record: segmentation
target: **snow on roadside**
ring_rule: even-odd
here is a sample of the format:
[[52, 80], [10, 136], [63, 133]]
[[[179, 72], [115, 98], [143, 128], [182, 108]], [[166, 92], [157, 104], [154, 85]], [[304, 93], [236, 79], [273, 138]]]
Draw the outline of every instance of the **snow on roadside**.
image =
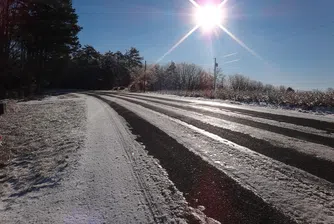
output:
[[47, 98], [41, 101], [30, 101], [16, 104], [15, 110], [0, 117], [0, 134], [3, 140], [2, 146], [0, 146], [0, 210], [9, 209], [14, 204], [16, 199], [30, 192], [37, 192], [43, 188], [51, 188], [57, 185], [62, 178], [62, 174], [69, 164], [73, 164], [76, 159], [76, 150], [84, 143], [84, 127], [86, 110], [84, 101], [79, 99], [57, 100], [48, 100]]

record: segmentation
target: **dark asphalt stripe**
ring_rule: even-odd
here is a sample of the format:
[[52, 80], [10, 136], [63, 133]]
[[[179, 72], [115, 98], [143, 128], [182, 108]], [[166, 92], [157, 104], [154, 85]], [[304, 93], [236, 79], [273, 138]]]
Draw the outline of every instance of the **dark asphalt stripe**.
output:
[[[114, 95], [113, 97], [119, 98], [124, 100], [144, 107], [166, 115], [171, 117], [182, 121], [214, 134], [237, 144], [248, 148], [252, 150], [291, 166], [301, 169], [314, 175], [334, 183], [334, 163], [308, 154], [304, 154], [294, 149], [290, 148], [280, 147], [276, 146], [265, 140], [255, 138], [243, 133], [241, 133], [219, 127], [214, 126], [189, 117], [155, 106], [140, 102], [120, 96]], [[102, 94], [109, 96], [108, 94]]]
[[[212, 112], [202, 109], [189, 106], [177, 105], [170, 103], [163, 102], [131, 95], [125, 94], [123, 95], [129, 97], [143, 100], [173, 107], [195, 112], [225, 120], [256, 128], [262, 129], [268, 131], [295, 138], [311, 142], [328, 146], [334, 148], [334, 139], [332, 138], [304, 132], [300, 131], [277, 126], [251, 120], [244, 118], [233, 117], [228, 115]], [[124, 94], [119, 94], [122, 95]]]
[[[334, 133], [334, 123], [323, 121], [305, 118], [293, 117], [283, 115], [273, 114], [263, 112], [247, 110], [248, 109], [237, 108], [233, 108], [222, 106], [216, 106], [204, 104], [199, 104], [195, 104], [198, 105], [222, 109], [234, 112], [238, 112], [243, 114], [245, 115], [263, 118], [272, 120], [276, 120], [276, 121], [289, 123], [303, 126], [315, 128], [317, 129], [326, 131], [328, 133]], [[172, 102], [185, 103], [192, 103], [190, 102], [180, 100], [168, 99], [160, 97], [150, 96], [146, 96], [140, 95], [147, 98], [151, 98], [155, 99], [164, 100]], [[130, 95], [136, 95], [134, 94], [127, 94]]]
[[[135, 136], [138, 136], [137, 141], [141, 142], [146, 146], [145, 149], [153, 156], [159, 160], [161, 165], [167, 172], [170, 179], [184, 195], [191, 206], [196, 208], [197, 206], [202, 205], [206, 208], [204, 212], [207, 216], [211, 217], [223, 223], [255, 223], [293, 223], [290, 219], [286, 217], [276, 209], [270, 206], [250, 190], [242, 187], [235, 181], [212, 165], [206, 162], [199, 156], [194, 154], [181, 144], [167, 134], [137, 115], [133, 112], [116, 103], [96, 95], [94, 96], [103, 101], [109, 105], [130, 124], [130, 129]], [[187, 220], [191, 223], [199, 223], [198, 221], [192, 220]]]

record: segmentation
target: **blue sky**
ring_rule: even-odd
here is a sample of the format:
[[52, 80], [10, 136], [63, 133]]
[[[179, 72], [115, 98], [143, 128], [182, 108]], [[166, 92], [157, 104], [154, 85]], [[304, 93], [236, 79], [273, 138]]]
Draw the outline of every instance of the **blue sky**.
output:
[[[212, 70], [214, 57], [216, 57], [219, 64], [225, 74], [239, 73], [270, 84], [290, 86], [301, 89], [324, 89], [334, 86], [334, 0], [313, 1], [309, 0], [229, 0], [226, 5], [227, 11], [227, 17], [225, 27], [263, 58], [263, 60], [256, 58], [222, 31], [217, 30], [217, 34], [211, 36], [205, 35], [199, 29], [194, 33], [177, 48], [159, 63], [163, 64], [173, 61], [194, 63]], [[79, 16], [79, 24], [84, 27], [79, 36], [82, 45], [88, 44], [92, 45], [101, 52], [112, 51], [124, 51], [132, 46], [137, 48], [149, 63], [154, 63], [163, 55], [184, 35], [195, 25], [191, 14], [194, 6], [187, 0], [131, 0], [72, 0]], [[223, 57], [233, 53], [237, 53], [229, 57]], [[225, 63], [236, 59], [236, 62]]]

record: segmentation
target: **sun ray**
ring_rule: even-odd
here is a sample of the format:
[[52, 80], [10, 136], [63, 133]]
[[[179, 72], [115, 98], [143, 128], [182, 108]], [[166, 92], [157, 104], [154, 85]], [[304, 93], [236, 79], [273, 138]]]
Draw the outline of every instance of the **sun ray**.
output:
[[240, 59], [234, 59], [236, 60], [227, 61], [229, 62], [225, 62], [222, 64], [230, 64], [231, 63], [240, 61]]
[[229, 0], [224, 0], [219, 4], [218, 8], [222, 8], [227, 2]]
[[197, 25], [192, 29], [184, 36], [170, 49], [160, 58], [157, 61], [157, 63], [161, 61], [165, 57], [169, 54], [176, 48], [186, 39], [201, 26], [199, 25]]
[[239, 54], [236, 52], [234, 53], [228, 54], [223, 56], [225, 59], [225, 57], [229, 57]]
[[[219, 13], [228, 1], [229, 0], [224, 0], [218, 5], [206, 5], [202, 6], [198, 4], [195, 0], [188, 0], [191, 4], [195, 6], [198, 10], [195, 15], [197, 20], [197, 25], [194, 27], [186, 34], [174, 45], [161, 57], [157, 60], [156, 64], [163, 60], [166, 56], [172, 52], [183, 42], [193, 33], [200, 27], [204, 28], [209, 28], [210, 31], [214, 32], [213, 26], [218, 26], [222, 30], [241, 46], [254, 56], [263, 61], [265, 60], [260, 56], [253, 50], [250, 48], [243, 42], [239, 39], [225, 27], [219, 21], [223, 19]], [[228, 57], [238, 54], [233, 52], [232, 54], [226, 55], [223, 57]], [[239, 61], [240, 59], [230, 61], [225, 63], [230, 63]], [[213, 18], [212, 16], [213, 13]]]
[[197, 8], [201, 7], [200, 6], [197, 2], [193, 0], [188, 0]]
[[253, 55], [261, 60], [265, 60], [263, 58], [258, 55], [255, 51], [250, 48], [244, 43], [240, 40], [226, 28], [220, 24], [217, 26], [219, 27], [234, 40], [241, 46], [248, 51]]

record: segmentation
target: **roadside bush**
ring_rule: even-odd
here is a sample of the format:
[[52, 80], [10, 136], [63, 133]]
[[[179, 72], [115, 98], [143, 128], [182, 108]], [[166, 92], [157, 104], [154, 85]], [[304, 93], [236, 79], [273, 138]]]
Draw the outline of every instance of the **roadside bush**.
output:
[[166, 90], [162, 91], [158, 91], [159, 93], [190, 97], [194, 97], [213, 98], [225, 100], [230, 100], [247, 103], [268, 104], [287, 107], [297, 107], [302, 109], [311, 110], [325, 108], [332, 111], [334, 110], [334, 92], [307, 91], [287, 92], [283, 92], [278, 89], [269, 92], [251, 91], [235, 91], [232, 89], [219, 89], [215, 92], [212, 90], [188, 91]]
[[331, 111], [334, 106], [334, 89], [329, 89], [326, 91], [297, 91], [290, 87], [281, 86], [277, 87], [257, 81], [251, 79], [245, 76], [238, 74], [227, 76], [220, 73], [220, 77], [218, 79], [216, 92], [213, 89], [213, 76], [205, 71], [197, 65], [184, 63], [176, 64], [173, 62], [165, 66], [156, 65], [148, 66], [147, 72], [140, 68], [132, 74], [132, 83], [129, 88], [130, 91], [143, 91], [144, 83], [146, 83], [146, 91], [156, 91], [163, 93], [178, 95], [180, 96], [214, 98], [226, 100], [230, 100], [247, 103], [269, 104], [286, 107], [298, 107], [304, 109], [329, 108]]

